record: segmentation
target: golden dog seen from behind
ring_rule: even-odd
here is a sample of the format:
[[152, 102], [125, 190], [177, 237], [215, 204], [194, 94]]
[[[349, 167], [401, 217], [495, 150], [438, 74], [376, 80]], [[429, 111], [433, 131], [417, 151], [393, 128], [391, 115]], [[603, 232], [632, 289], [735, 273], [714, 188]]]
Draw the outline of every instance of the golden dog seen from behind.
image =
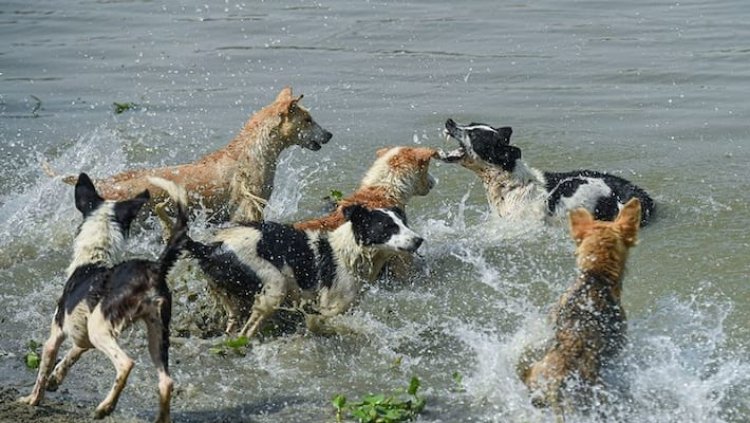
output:
[[616, 356], [624, 346], [626, 330], [626, 317], [621, 302], [622, 280], [629, 249], [636, 244], [641, 218], [641, 205], [638, 199], [631, 199], [621, 210], [613, 222], [598, 221], [585, 209], [574, 210], [569, 214], [571, 235], [576, 244], [576, 256], [579, 275], [572, 285], [562, 294], [551, 315], [554, 326], [554, 335], [547, 345], [542, 358], [536, 361], [522, 357], [518, 370], [522, 380], [532, 392], [534, 405], [549, 406], [555, 413], [558, 421], [564, 421], [564, 413], [580, 407], [585, 409], [590, 403], [594, 394], [594, 387], [601, 384], [600, 370], [607, 360]]

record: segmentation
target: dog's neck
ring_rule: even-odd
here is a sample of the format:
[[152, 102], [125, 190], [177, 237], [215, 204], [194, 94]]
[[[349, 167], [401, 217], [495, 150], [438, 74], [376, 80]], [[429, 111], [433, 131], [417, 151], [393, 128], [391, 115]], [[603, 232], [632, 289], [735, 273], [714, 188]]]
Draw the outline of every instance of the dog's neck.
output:
[[618, 299], [620, 295], [623, 275], [627, 258], [627, 251], [618, 251], [614, 248], [601, 248], [594, 252], [577, 253], [576, 259], [580, 278], [592, 277], [610, 285], [613, 293]]
[[489, 202], [501, 217], [511, 217], [520, 213], [533, 215], [539, 219], [543, 219], [546, 214], [545, 207], [544, 177], [541, 171], [530, 167], [519, 160], [511, 173], [500, 168], [486, 168], [478, 172], [480, 178], [485, 186], [487, 197]]
[[357, 243], [352, 230], [352, 226], [351, 222], [347, 222], [327, 234], [328, 240], [336, 258], [341, 266], [347, 272], [359, 283], [367, 276], [376, 250], [372, 248], [364, 247]]
[[362, 180], [357, 191], [361, 193], [371, 193], [373, 198], [382, 197], [387, 204], [382, 207], [404, 207], [414, 195], [414, 187], [416, 182], [404, 177], [390, 173], [376, 175], [372, 175], [368, 172]]
[[229, 149], [235, 162], [233, 174], [230, 183], [230, 200], [234, 210], [232, 214], [232, 221], [239, 222], [258, 221], [262, 219], [263, 210], [271, 195], [279, 156], [290, 144], [289, 140], [285, 139], [278, 130], [281, 120], [280, 116], [271, 116], [261, 120], [256, 119], [257, 114], [230, 144]]
[[112, 267], [117, 263], [125, 240], [122, 230], [114, 220], [113, 203], [105, 202], [84, 220], [74, 241], [73, 259], [67, 270], [68, 278], [79, 267], [87, 265], [98, 265], [104, 267]]

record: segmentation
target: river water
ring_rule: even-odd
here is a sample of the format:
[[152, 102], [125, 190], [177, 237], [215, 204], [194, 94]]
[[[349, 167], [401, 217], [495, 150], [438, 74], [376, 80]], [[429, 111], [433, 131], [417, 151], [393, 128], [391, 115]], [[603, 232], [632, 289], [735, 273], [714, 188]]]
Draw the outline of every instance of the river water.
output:
[[[657, 217], [630, 256], [623, 298], [629, 319], [629, 344], [611, 378], [621, 387], [597, 415], [572, 417], [572, 421], [677, 422], [744, 422], [750, 420], [750, 286], [749, 282], [750, 102], [750, 3], [744, 0], [689, 1], [390, 1], [188, 2], [42, 0], [27, 2], [5, 0], [0, 5], [0, 374], [2, 387], [28, 391], [36, 375], [22, 363], [28, 340], [44, 340], [64, 276], [79, 215], [73, 207], [71, 188], [41, 173], [40, 158], [68, 173], [83, 171], [101, 177], [127, 168], [186, 162], [227, 143], [252, 112], [271, 102], [282, 86], [292, 85], [319, 123], [334, 133], [332, 141], [317, 153], [293, 148], [284, 154], [266, 217], [289, 222], [316, 215], [331, 188], [351, 192], [381, 146], [416, 144], [452, 148], [439, 134], [446, 118], [514, 126], [514, 140], [531, 166], [546, 170], [598, 169], [621, 175], [646, 188], [657, 199]], [[464, 168], [437, 163], [431, 170], [440, 182], [429, 196], [414, 200], [409, 210], [411, 225], [426, 238], [418, 274], [407, 283], [382, 280], [366, 289], [357, 308], [338, 320], [346, 333], [330, 338], [295, 332], [256, 341], [245, 355], [218, 356], [207, 351], [218, 339], [177, 338], [172, 349], [172, 369], [177, 385], [173, 408], [176, 421], [321, 422], [335, 420], [330, 398], [338, 393], [354, 398], [403, 386], [416, 374], [428, 403], [423, 422], [522, 422], [550, 420], [550, 415], [531, 406], [525, 389], [515, 375], [515, 364], [525, 345], [548, 334], [544, 315], [575, 274], [572, 243], [564, 228], [508, 224], [490, 215], [481, 183]], [[155, 379], [138, 329], [123, 335], [138, 363], [112, 421], [148, 421], [156, 410]], [[89, 354], [74, 368], [63, 390], [48, 397], [63, 403], [81, 403], [84, 417], [102, 397], [114, 374], [102, 354]], [[141, 231], [129, 246], [135, 255], [154, 256], [160, 248], [158, 234]], [[175, 283], [201, 279], [188, 265], [182, 265]], [[138, 109], [114, 115], [112, 102], [136, 102]], [[178, 297], [174, 314], [184, 313], [190, 298]], [[196, 222], [197, 237], [209, 231]]]

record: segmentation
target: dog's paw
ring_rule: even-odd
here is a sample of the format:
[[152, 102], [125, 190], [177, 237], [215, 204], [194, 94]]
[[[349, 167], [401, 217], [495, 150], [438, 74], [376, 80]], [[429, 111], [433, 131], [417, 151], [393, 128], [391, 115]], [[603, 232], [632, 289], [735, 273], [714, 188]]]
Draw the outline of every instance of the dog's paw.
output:
[[96, 408], [92, 416], [95, 419], [101, 419], [107, 416], [112, 413], [115, 407], [115, 404], [111, 402], [103, 402]]
[[21, 397], [16, 400], [18, 403], [22, 403], [28, 405], [34, 406], [38, 405], [41, 399], [41, 396], [36, 396], [32, 394], [32, 395], [25, 396]]
[[57, 391], [58, 388], [60, 384], [58, 378], [53, 375], [48, 379], [45, 389], [47, 390], [45, 391], [53, 392]]

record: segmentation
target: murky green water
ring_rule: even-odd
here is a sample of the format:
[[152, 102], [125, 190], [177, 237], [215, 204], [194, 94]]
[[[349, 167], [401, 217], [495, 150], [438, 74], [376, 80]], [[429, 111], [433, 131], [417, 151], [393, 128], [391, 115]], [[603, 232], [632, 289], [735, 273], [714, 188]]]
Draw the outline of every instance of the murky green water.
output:
[[[642, 232], [640, 245], [632, 251], [623, 295], [629, 318], [630, 342], [616, 377], [628, 389], [604, 410], [608, 419], [632, 422], [741, 422], [750, 419], [750, 313], [749, 254], [750, 66], [750, 4], [737, 0], [711, 2], [593, 1], [489, 2], [234, 2], [96, 2], [62, 0], [0, 3], [0, 336], [0, 378], [3, 386], [27, 391], [35, 376], [21, 361], [28, 339], [43, 340], [62, 285], [78, 216], [73, 207], [71, 189], [43, 176], [37, 161], [44, 156], [58, 169], [104, 176], [125, 168], [188, 161], [227, 142], [252, 112], [271, 101], [284, 84], [303, 94], [317, 121], [335, 134], [332, 142], [319, 152], [293, 150], [285, 154], [267, 217], [289, 222], [317, 214], [329, 189], [352, 190], [381, 145], [445, 145], [439, 131], [446, 117], [511, 126], [528, 164], [545, 170], [596, 169], [617, 173], [645, 187], [658, 201], [657, 221]], [[179, 388], [172, 404], [177, 421], [332, 422], [331, 396], [340, 392], [352, 397], [405, 385], [413, 374], [420, 377], [428, 402], [422, 422], [542, 422], [548, 416], [532, 407], [513, 367], [525, 343], [543, 336], [545, 311], [574, 275], [572, 245], [563, 228], [521, 228], [490, 218], [481, 184], [463, 168], [437, 164], [432, 170], [440, 183], [429, 197], [416, 199], [409, 211], [412, 226], [425, 236], [419, 275], [406, 284], [383, 280], [364, 292], [360, 305], [338, 323], [352, 333], [328, 338], [295, 332], [254, 344], [246, 356], [219, 357], [206, 352], [213, 341], [177, 340], [172, 350], [172, 369]], [[138, 330], [124, 335], [138, 362], [114, 421], [147, 421], [154, 415], [156, 382]], [[71, 373], [66, 389], [49, 397], [93, 408], [110, 384], [113, 372], [103, 355], [90, 354]], [[132, 252], [148, 256], [159, 250], [158, 235], [142, 232], [132, 241]], [[135, 102], [141, 109], [115, 116], [112, 102]], [[192, 278], [185, 265], [178, 273], [181, 281]], [[179, 298], [175, 313], [184, 312], [187, 299]]]

